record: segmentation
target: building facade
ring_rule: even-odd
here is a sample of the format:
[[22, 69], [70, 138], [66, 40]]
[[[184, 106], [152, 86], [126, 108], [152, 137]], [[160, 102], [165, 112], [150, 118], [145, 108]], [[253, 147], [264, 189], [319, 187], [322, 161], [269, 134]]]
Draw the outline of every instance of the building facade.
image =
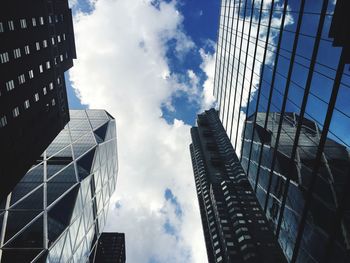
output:
[[28, 170], [32, 164], [40, 155], [58, 134], [69, 120], [68, 104], [67, 99], [64, 72], [73, 66], [73, 59], [76, 55], [71, 11], [68, 6], [68, 0], [6, 0], [1, 3], [0, 14], [0, 142], [1, 147], [0, 152], [1, 163], [0, 168], [1, 183], [0, 188], [0, 200], [8, 194]]
[[95, 248], [99, 237], [105, 225], [110, 197], [115, 190], [118, 169], [117, 158], [116, 126], [114, 118], [103, 110], [74, 110], [70, 112], [71, 120], [40, 157], [14, 189], [0, 205], [0, 262], [63, 262], [85, 262], [89, 260], [90, 254]]
[[99, 238], [98, 243], [96, 250], [92, 254], [93, 256], [90, 261], [92, 263], [126, 263], [125, 240], [125, 233], [114, 233], [106, 232], [101, 234]]
[[214, 94], [217, 99], [220, 119], [248, 177], [260, 204], [289, 262], [349, 262], [350, 242], [349, 238], [350, 222], [350, 194], [345, 190], [350, 188], [350, 165], [349, 158], [350, 138], [348, 134], [350, 126], [350, 109], [348, 101], [350, 94], [349, 56], [350, 52], [350, 31], [343, 26], [349, 23], [349, 0], [327, 1], [284, 0], [276, 1], [238, 0], [223, 0], [222, 2], [215, 71]]
[[262, 210], [243, 170], [235, 152], [215, 110], [211, 109], [198, 116], [197, 121], [198, 126], [191, 129], [192, 142], [190, 148], [199, 204], [208, 257], [209, 262], [263, 262], [278, 263], [287, 262]]

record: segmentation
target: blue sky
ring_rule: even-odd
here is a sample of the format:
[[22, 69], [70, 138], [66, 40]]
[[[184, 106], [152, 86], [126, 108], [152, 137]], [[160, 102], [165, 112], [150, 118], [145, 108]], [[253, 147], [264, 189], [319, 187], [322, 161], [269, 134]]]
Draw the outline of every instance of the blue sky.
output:
[[75, 35], [78, 59], [74, 61], [74, 66], [66, 76], [68, 96], [70, 108], [103, 108], [116, 117], [117, 123], [119, 166], [117, 189], [111, 201], [111, 206], [106, 231], [126, 232], [127, 259], [131, 262], [206, 262], [206, 254], [188, 146], [190, 142], [190, 127], [194, 124], [196, 115], [204, 105], [203, 99], [205, 95], [202, 86], [209, 86], [213, 75], [215, 43], [218, 27], [219, 1], [199, 1], [100, 0], [92, 4], [88, 1], [78, 0], [73, 7]]
[[[184, 32], [190, 37], [197, 47], [203, 48], [207, 52], [214, 53], [218, 29], [220, 6], [220, 1], [208, 0], [201, 1], [191, 0], [180, 0], [177, 6], [184, 18], [183, 27]], [[202, 86], [207, 77], [200, 67], [200, 64], [203, 62], [198, 48], [193, 49], [183, 57], [178, 57], [174, 48], [174, 40], [170, 40], [168, 44], [167, 60], [172, 73], [182, 76], [181, 82], [187, 84], [189, 80], [186, 74], [187, 70], [193, 70], [200, 79], [199, 85]], [[172, 101], [175, 111], [169, 111], [166, 107], [162, 107], [163, 117], [171, 124], [175, 118], [183, 120], [187, 124], [191, 125], [195, 124], [196, 113], [200, 110], [200, 105], [194, 101], [189, 101], [187, 94], [184, 92], [180, 92], [172, 97]], [[68, 78], [66, 77], [69, 104], [70, 108], [79, 109], [86, 108], [77, 97]], [[73, 10], [75, 12], [78, 10], [89, 13], [91, 12], [91, 6], [84, 0], [78, 0], [78, 3]]]

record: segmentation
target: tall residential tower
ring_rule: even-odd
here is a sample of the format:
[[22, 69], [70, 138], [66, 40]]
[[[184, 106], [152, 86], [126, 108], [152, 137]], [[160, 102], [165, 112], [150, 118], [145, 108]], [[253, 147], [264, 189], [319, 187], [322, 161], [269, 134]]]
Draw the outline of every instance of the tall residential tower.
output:
[[0, 181], [0, 201], [8, 194], [23, 176], [34, 162], [58, 134], [69, 120], [69, 116], [65, 82], [64, 72], [73, 66], [73, 59], [76, 55], [71, 11], [68, 6], [68, 0], [5, 0], [1, 2], [0, 15], [0, 146]]
[[190, 148], [200, 210], [209, 263], [215, 262], [230, 263], [238, 262], [265, 263], [280, 263], [287, 262], [259, 204], [230, 142], [215, 110], [211, 109], [198, 116], [197, 122], [198, 126], [191, 129], [192, 142]]

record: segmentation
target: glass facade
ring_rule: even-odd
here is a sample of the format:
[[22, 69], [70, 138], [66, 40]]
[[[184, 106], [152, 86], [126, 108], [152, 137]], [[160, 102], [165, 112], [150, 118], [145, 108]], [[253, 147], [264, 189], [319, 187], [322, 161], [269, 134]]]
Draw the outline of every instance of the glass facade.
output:
[[118, 165], [117, 166], [117, 157], [116, 127], [114, 118], [103, 110], [70, 110], [71, 120], [46, 150], [0, 206], [0, 262], [76, 262], [86, 262], [95, 246], [105, 224], [110, 197], [115, 189]]
[[214, 91], [218, 103], [220, 118], [261, 205], [289, 262], [349, 262], [350, 238], [350, 194], [345, 190], [350, 188], [349, 136], [350, 122], [350, 103], [349, 45], [350, 33], [344, 28], [349, 22], [348, 14], [350, 9], [348, 1], [328, 1], [282, 0], [278, 1], [250, 0], [222, 0], [220, 26], [218, 39]]

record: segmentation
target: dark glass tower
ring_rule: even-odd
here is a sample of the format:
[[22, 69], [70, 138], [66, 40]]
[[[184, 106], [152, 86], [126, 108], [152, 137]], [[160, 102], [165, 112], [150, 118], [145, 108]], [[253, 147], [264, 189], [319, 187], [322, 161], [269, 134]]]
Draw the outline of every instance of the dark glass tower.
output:
[[286, 261], [279, 245], [257, 200], [245, 174], [215, 110], [212, 109], [198, 116], [197, 122], [198, 126], [191, 129], [192, 142], [190, 148], [195, 179], [208, 257], [209, 262], [223, 262], [227, 263], [236, 262], [258, 262], [281, 263]]
[[10, 192], [27, 171], [33, 163], [63, 128], [69, 120], [69, 116], [64, 74], [73, 64], [73, 59], [76, 55], [71, 11], [68, 6], [68, 0], [5, 0], [1, 2], [0, 15], [0, 146], [0, 181], [0, 200]]
[[214, 94], [217, 98], [220, 118], [260, 203], [289, 262], [350, 262], [350, 166], [349, 157], [350, 139], [349, 135], [350, 123], [350, 76], [349, 71], [350, 33], [348, 28], [350, 5], [348, 0], [328, 1], [286, 0], [282, 1], [232, 0], [223, 0], [222, 4], [217, 51]]
[[89, 261], [92, 263], [126, 263], [125, 246], [125, 233], [109, 233], [105, 232], [107, 233], [102, 233], [99, 239], [96, 251], [92, 260]]
[[45, 151], [14, 189], [0, 205], [0, 262], [8, 263], [19, 262], [23, 263], [30, 262], [85, 262], [89, 260], [90, 253], [97, 245], [98, 238], [103, 230], [106, 220], [110, 197], [114, 191], [116, 185], [117, 169], [117, 149], [115, 120], [105, 110], [80, 110], [78, 111], [70, 111], [71, 120]]

